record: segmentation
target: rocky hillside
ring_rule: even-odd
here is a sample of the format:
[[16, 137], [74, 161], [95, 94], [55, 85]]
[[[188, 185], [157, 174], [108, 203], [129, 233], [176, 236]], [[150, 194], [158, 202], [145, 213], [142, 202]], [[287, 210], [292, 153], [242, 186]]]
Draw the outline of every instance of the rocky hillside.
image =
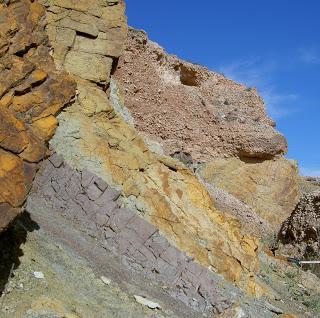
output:
[[119, 61], [116, 77], [121, 81], [126, 93], [126, 105], [132, 114], [137, 128], [147, 136], [160, 143], [167, 155], [182, 152], [189, 153], [193, 159], [198, 162], [208, 161], [215, 157], [245, 157], [267, 159], [286, 153], [287, 149], [287, 143], [284, 137], [274, 129], [275, 123], [266, 115], [264, 103], [255, 88], [249, 88], [231, 81], [220, 74], [211, 72], [206, 68], [186, 62], [174, 56], [169, 55], [157, 44], [149, 40], [143, 31], [130, 30], [124, 53]]
[[66, 317], [71, 318], [98, 317], [315, 317], [320, 314], [316, 299], [320, 294], [318, 278], [309, 273], [301, 272], [291, 275], [295, 270], [282, 257], [275, 257], [268, 249], [275, 250], [263, 242], [274, 236], [291, 213], [300, 197], [298, 172], [295, 163], [282, 158], [287, 146], [284, 137], [274, 129], [274, 123], [265, 114], [263, 101], [255, 90], [247, 88], [206, 69], [169, 55], [140, 31], [128, 30], [124, 2], [115, 0], [14, 0], [0, 5], [1, 42], [0, 125], [0, 224], [2, 229], [10, 227], [1, 234], [0, 270], [1, 314], [5, 317]]
[[[238, 84], [218, 73], [214, 73], [203, 67], [189, 63], [167, 53], [155, 43], [149, 40], [144, 32], [130, 29], [124, 53], [121, 57], [115, 75], [125, 89], [126, 105], [132, 115], [132, 121], [152, 150], [157, 153], [169, 155], [179, 159], [193, 169], [199, 168], [198, 172], [207, 183], [226, 191], [255, 210], [266, 226], [262, 230], [260, 222], [250, 222], [261, 235], [268, 232], [268, 227], [278, 230], [281, 223], [289, 216], [299, 199], [299, 180], [296, 164], [280, 157], [287, 151], [287, 143], [284, 137], [274, 129], [275, 123], [266, 115], [264, 102], [255, 89]], [[238, 205], [237, 210], [242, 209]]]

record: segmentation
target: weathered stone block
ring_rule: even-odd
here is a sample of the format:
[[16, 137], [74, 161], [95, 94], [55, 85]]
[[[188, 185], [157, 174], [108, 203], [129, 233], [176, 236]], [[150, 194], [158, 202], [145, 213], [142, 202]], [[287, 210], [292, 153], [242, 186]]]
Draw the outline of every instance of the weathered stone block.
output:
[[169, 246], [165, 251], [161, 253], [160, 257], [167, 262], [173, 266], [178, 266], [179, 262], [179, 261], [181, 258], [181, 251], [180, 251], [176, 248], [172, 246]]
[[98, 199], [102, 193], [102, 191], [93, 183], [91, 183], [86, 190], [86, 192], [90, 200], [91, 199], [93, 201]]
[[81, 176], [81, 183], [83, 188], [84, 186], [84, 188], [88, 186], [89, 186], [89, 185], [92, 181], [95, 176], [94, 174], [89, 171], [85, 169], [85, 170], [82, 171]]
[[130, 220], [126, 227], [136, 232], [139, 237], [144, 241], [145, 241], [149, 238], [157, 231], [156, 227], [141, 218], [140, 216], [136, 215]]
[[109, 83], [109, 79], [113, 61], [112, 58], [106, 57], [99, 55], [92, 54], [81, 52], [70, 51], [67, 55], [65, 61], [64, 65], [66, 70], [70, 73], [80, 77], [94, 82], [101, 83]]
[[103, 192], [107, 189], [108, 185], [104, 180], [98, 177], [96, 177], [94, 181], [94, 184]]
[[280, 227], [282, 223], [290, 214], [293, 210], [300, 197], [298, 169], [295, 163], [284, 158], [280, 158], [276, 160], [248, 160], [248, 162], [233, 157], [228, 159], [215, 159], [205, 164], [199, 169], [199, 173], [208, 183], [223, 189], [251, 207], [276, 230]]
[[59, 168], [63, 163], [64, 159], [63, 161], [63, 156], [61, 155], [56, 154], [58, 153], [54, 153], [49, 159], [52, 164], [55, 168]]
[[134, 213], [126, 209], [121, 208], [121, 209], [116, 210], [114, 215], [111, 216], [108, 224], [113, 231], [118, 232], [119, 232], [126, 227], [127, 223], [134, 217]]
[[56, 41], [57, 42], [63, 45], [68, 47], [72, 47], [73, 45], [76, 34], [76, 31], [72, 29], [63, 27], [59, 27], [61, 28], [57, 28]]
[[[123, 39], [119, 39], [118, 36], [119, 31], [115, 30], [116, 31], [110, 30], [114, 35], [108, 33], [107, 32], [108, 36], [104, 36], [104, 38], [100, 38], [92, 39], [85, 37], [81, 36], [77, 36], [75, 42], [74, 46], [74, 50], [84, 52], [97, 54], [107, 56], [115, 57], [119, 57], [123, 48]], [[102, 34], [99, 32], [99, 36]]]
[[99, 32], [98, 28], [93, 24], [86, 24], [75, 21], [68, 17], [67, 17], [63, 19], [59, 22], [59, 24], [62, 28], [63, 27], [76, 31], [80, 32], [84, 34], [87, 34], [91, 36], [96, 37], [98, 36]]
[[103, 206], [108, 204], [112, 202], [112, 201], [116, 201], [119, 197], [121, 193], [120, 192], [116, 190], [111, 188], [107, 188], [101, 196], [95, 201], [97, 205]]

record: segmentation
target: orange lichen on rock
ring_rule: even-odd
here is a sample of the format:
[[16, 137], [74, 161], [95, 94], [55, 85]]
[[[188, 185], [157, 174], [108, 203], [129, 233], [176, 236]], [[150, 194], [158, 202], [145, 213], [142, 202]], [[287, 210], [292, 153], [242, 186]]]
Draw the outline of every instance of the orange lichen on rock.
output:
[[6, 227], [19, 212], [24, 202], [36, 170], [36, 163], [43, 159], [47, 152], [47, 142], [53, 134], [57, 126], [56, 114], [71, 100], [75, 93], [75, 85], [73, 81], [66, 73], [56, 70], [50, 52], [50, 48], [45, 29], [46, 24], [44, 7], [40, 3], [27, 0], [11, 2], [8, 6], [0, 5], [0, 140], [0, 187], [1, 191], [0, 198], [0, 230]]

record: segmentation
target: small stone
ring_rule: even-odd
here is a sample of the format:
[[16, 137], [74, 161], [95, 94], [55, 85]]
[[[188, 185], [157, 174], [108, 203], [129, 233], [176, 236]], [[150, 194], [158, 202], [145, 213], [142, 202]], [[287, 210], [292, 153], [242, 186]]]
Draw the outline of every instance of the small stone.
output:
[[151, 301], [145, 298], [140, 296], [134, 295], [135, 300], [139, 303], [151, 309], [161, 309], [161, 306], [157, 303]]
[[33, 273], [35, 278], [40, 279], [44, 279], [44, 274], [41, 272], [36, 271]]
[[102, 282], [106, 285], [110, 285], [111, 281], [111, 280], [104, 276], [101, 276], [100, 278]]
[[266, 301], [266, 305], [267, 309], [274, 313], [278, 315], [281, 314], [283, 314], [283, 310], [267, 302]]

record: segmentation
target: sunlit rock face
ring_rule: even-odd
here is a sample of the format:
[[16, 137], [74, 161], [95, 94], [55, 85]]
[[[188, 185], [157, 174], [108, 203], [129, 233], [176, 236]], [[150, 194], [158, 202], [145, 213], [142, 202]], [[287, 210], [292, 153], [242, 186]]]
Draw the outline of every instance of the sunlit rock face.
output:
[[[214, 208], [212, 201], [205, 188], [198, 180], [196, 176], [176, 160], [155, 155], [148, 148], [133, 126], [124, 121], [121, 115], [125, 113], [123, 90], [111, 76], [114, 69], [110, 66], [115, 65], [124, 48], [127, 31], [123, 2], [112, 3], [93, 1], [90, 9], [84, 9], [87, 2], [59, 1], [45, 1], [48, 14], [48, 23], [47, 27], [55, 61], [58, 67], [67, 70], [77, 82], [77, 97], [74, 103], [59, 115], [59, 126], [51, 144], [52, 148], [64, 157], [65, 161], [74, 169], [91, 171], [99, 176], [122, 193], [123, 204], [153, 224], [177, 247], [207, 267], [211, 266], [230, 280], [254, 292], [260, 288], [256, 283], [252, 274], [257, 268], [257, 240], [242, 234], [238, 222], [234, 219], [225, 216]], [[60, 31], [64, 27], [74, 35], [74, 40], [66, 43]], [[110, 65], [101, 74], [94, 70]], [[91, 60], [90, 69], [85, 69], [89, 65], [84, 65], [87, 60]]]
[[216, 159], [205, 164], [199, 168], [198, 173], [210, 184], [212, 184], [219, 188], [223, 189], [251, 207], [270, 225], [273, 230], [279, 230], [282, 223], [292, 212], [300, 197], [299, 184], [299, 176], [296, 163], [283, 158], [275, 160], [255, 161], [249, 161], [245, 162], [235, 158], [227, 159]]
[[[320, 195], [320, 191], [318, 190], [313, 192], [304, 194], [291, 215], [284, 221], [279, 234], [279, 240], [280, 244], [278, 252], [279, 254], [283, 254], [300, 259], [313, 260], [319, 260], [320, 252]], [[320, 276], [319, 266], [315, 265], [309, 268], [319, 276]]]
[[53, 136], [58, 123], [56, 115], [71, 99], [75, 93], [75, 83], [65, 72], [57, 71], [50, 53], [50, 49], [47, 35], [45, 31], [45, 8], [37, 2], [22, 0], [7, 2], [7, 4], [0, 4], [0, 190], [0, 230], [4, 229], [14, 218], [19, 213], [28, 193], [39, 162], [46, 156], [47, 148], [46, 142]]
[[[8, 230], [1, 233], [0, 274], [0, 290], [3, 294], [1, 311], [13, 317], [63, 316], [78, 317], [181, 317], [236, 317], [240, 316], [270, 318], [279, 313], [306, 311], [304, 299], [296, 303], [296, 290], [288, 290], [288, 264], [265, 254], [258, 241], [264, 231], [271, 232], [286, 215], [296, 197], [296, 166], [280, 156], [286, 151], [286, 140], [274, 130], [274, 123], [265, 115], [263, 102], [254, 89], [248, 89], [208, 70], [167, 55], [155, 44], [148, 41], [144, 33], [135, 31], [128, 32], [124, 2], [113, 0], [5, 0], [1, 6], [0, 69], [3, 75], [0, 79], [0, 197], [1, 228], [5, 227], [23, 205], [26, 211]], [[309, 284], [307, 296], [313, 297], [318, 292], [319, 282], [306, 274], [289, 285]], [[152, 312], [135, 301], [137, 293], [159, 303], [162, 308]]]
[[274, 129], [275, 123], [266, 115], [264, 102], [255, 89], [244, 86], [226, 78], [221, 74], [212, 72], [205, 68], [182, 60], [165, 52], [160, 46], [149, 40], [144, 32], [131, 29], [127, 41], [124, 53], [120, 59], [115, 75], [126, 91], [126, 105], [132, 113], [137, 129], [161, 144], [166, 154], [170, 155], [182, 151], [189, 154], [197, 162], [204, 162], [216, 157], [244, 157], [269, 159], [287, 152], [287, 145], [285, 138]]

